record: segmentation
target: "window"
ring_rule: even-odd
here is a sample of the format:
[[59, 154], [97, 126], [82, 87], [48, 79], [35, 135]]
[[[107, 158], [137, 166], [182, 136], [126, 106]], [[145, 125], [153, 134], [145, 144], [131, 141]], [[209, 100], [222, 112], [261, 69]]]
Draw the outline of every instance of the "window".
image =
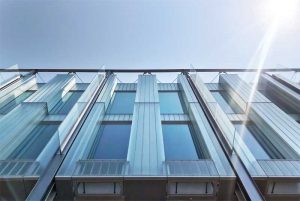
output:
[[48, 125], [44, 124], [40, 124], [34, 128], [26, 138], [14, 151], [9, 157], [9, 159], [20, 159], [35, 160], [39, 155], [45, 147], [53, 135], [56, 131], [59, 125], [57, 124], [50, 124]]
[[232, 101], [230, 101], [231, 99], [229, 95], [224, 91], [217, 92], [215, 91], [213, 92], [211, 92], [214, 97], [218, 103], [225, 113], [229, 114], [238, 113], [243, 113], [239, 106]]
[[162, 114], [181, 114], [186, 113], [186, 111], [182, 103], [183, 103], [183, 101], [181, 95], [180, 96], [179, 92], [159, 92], [160, 106], [161, 115]]
[[16, 98], [12, 100], [2, 107], [0, 109], [0, 114], [6, 114], [8, 113], [21, 103], [26, 99], [32, 94], [33, 94], [33, 91], [26, 91], [24, 92], [20, 95], [16, 97]]
[[107, 114], [133, 114], [134, 105], [135, 99], [135, 92], [115, 92], [113, 96], [109, 106], [107, 110]]
[[69, 112], [80, 97], [83, 92], [81, 91], [71, 91], [67, 93], [66, 93], [64, 97], [58, 102], [50, 112], [50, 114], [59, 114], [64, 115], [69, 113], [67, 112]]
[[164, 124], [162, 125], [163, 135], [164, 144], [165, 156], [166, 160], [197, 160], [200, 158], [205, 158], [204, 153], [205, 152], [201, 151], [201, 147], [199, 146], [198, 145], [196, 149], [195, 143], [197, 145], [198, 144], [193, 135], [194, 131], [193, 131], [192, 127], [186, 124]]
[[128, 147], [130, 134], [131, 126], [130, 124], [105, 124], [99, 127], [96, 139], [91, 151], [89, 158], [94, 159], [126, 159], [127, 157]]
[[258, 127], [253, 124], [250, 124], [245, 126], [241, 124], [235, 124], [235, 126], [237, 130], [243, 139], [243, 140], [252, 153], [256, 159], [284, 159], [283, 155], [279, 152], [276, 148], [267, 138]]

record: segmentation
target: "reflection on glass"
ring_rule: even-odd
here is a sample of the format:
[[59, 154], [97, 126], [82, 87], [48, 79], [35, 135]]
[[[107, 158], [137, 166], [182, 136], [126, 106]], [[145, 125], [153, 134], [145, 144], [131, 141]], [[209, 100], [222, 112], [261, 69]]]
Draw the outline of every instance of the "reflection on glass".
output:
[[166, 160], [197, 160], [200, 158], [205, 158], [203, 152], [201, 151], [201, 147], [196, 148], [195, 144], [199, 144], [198, 143], [193, 143], [197, 140], [193, 139], [193, 132], [191, 126], [190, 126], [186, 124], [164, 124], [162, 125], [164, 144], [165, 156]]
[[267, 138], [257, 126], [253, 124], [250, 124], [245, 126], [242, 124], [234, 124], [235, 127], [242, 137], [244, 141], [256, 159], [284, 159], [283, 155], [279, 152], [273, 144]]
[[8, 158], [9, 159], [20, 159], [35, 160], [42, 151], [49, 141], [57, 129], [59, 125], [55, 124], [50, 124], [48, 125], [44, 124], [40, 124], [32, 130], [28, 136], [26, 138], [14, 151]]
[[2, 107], [0, 109], [0, 114], [4, 114], [3, 115], [8, 113], [21, 103], [30, 96], [33, 92], [34, 91], [26, 91], [24, 92], [20, 95], [16, 97], [16, 98], [12, 100]]
[[236, 104], [232, 101], [230, 102], [231, 99], [228, 94], [224, 91], [216, 92], [218, 91], [215, 91], [211, 92], [214, 97], [218, 103], [225, 113], [230, 114], [238, 113], [242, 113], [242, 112], [238, 105]]
[[134, 92], [115, 92], [113, 96], [109, 106], [106, 113], [109, 114], [133, 114], [133, 113], [135, 98], [136, 93]]
[[286, 113], [289, 114], [296, 114], [298, 113], [296, 109], [291, 105], [287, 104], [283, 99], [282, 101], [280, 96], [276, 96], [276, 94], [275, 94], [271, 91], [261, 90], [260, 92], [270, 100], [271, 100], [271, 102], [278, 106], [281, 109]]
[[128, 147], [130, 132], [131, 125], [129, 124], [110, 125], [106, 124], [108, 125], [103, 125], [99, 128], [95, 142], [90, 153], [89, 158], [94, 159], [126, 159], [127, 155]]
[[81, 91], [72, 91], [67, 93], [66, 94], [61, 100], [60, 98], [60, 100], [50, 112], [50, 114], [62, 114], [60, 115], [68, 114], [68, 113], [72, 108], [79, 98], [83, 92]]
[[160, 108], [161, 114], [182, 114], [186, 111], [182, 103], [183, 103], [181, 95], [180, 96], [179, 92], [159, 92]]

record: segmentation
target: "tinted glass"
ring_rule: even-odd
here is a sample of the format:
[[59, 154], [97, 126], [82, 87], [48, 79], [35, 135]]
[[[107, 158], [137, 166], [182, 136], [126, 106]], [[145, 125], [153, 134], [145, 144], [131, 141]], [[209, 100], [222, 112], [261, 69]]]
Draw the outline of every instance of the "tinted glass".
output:
[[162, 115], [163, 114], [181, 114], [185, 113], [185, 109], [182, 103], [183, 103], [182, 98], [179, 93], [180, 92], [159, 92], [160, 110]]
[[69, 92], [61, 99], [60, 100], [50, 112], [50, 114], [68, 114], [68, 112], [69, 112], [80, 97], [83, 92], [81, 91], [71, 91], [73, 92]]
[[134, 92], [115, 92], [113, 96], [109, 106], [107, 110], [107, 114], [133, 114], [133, 113], [135, 98], [136, 93]]
[[165, 156], [166, 160], [195, 160], [199, 159], [195, 146], [192, 136], [191, 131], [188, 125], [162, 125], [164, 144]]
[[235, 126], [239, 132], [243, 139], [246, 144], [256, 159], [282, 159], [283, 157], [282, 155], [260, 130], [259, 131], [258, 127], [253, 124], [245, 126], [241, 124], [235, 124]]
[[14, 151], [9, 157], [9, 159], [30, 159], [35, 160], [42, 151], [49, 141], [57, 129], [59, 125], [37, 125], [39, 126], [35, 127], [25, 139]]
[[127, 155], [128, 147], [130, 132], [131, 125], [127, 124], [125, 125], [105, 125], [101, 126], [98, 132], [96, 140], [91, 152], [90, 158], [95, 159], [126, 159]]
[[236, 113], [242, 113], [242, 112], [238, 105], [233, 102], [234, 101], [230, 102], [231, 97], [230, 99], [229, 95], [225, 92], [211, 92], [214, 97], [218, 103], [225, 113], [229, 114]]
[[0, 114], [6, 114], [12, 110], [26, 99], [34, 92], [31, 91], [26, 91], [24, 92], [20, 95], [18, 96], [14, 99], [2, 107], [0, 109]]

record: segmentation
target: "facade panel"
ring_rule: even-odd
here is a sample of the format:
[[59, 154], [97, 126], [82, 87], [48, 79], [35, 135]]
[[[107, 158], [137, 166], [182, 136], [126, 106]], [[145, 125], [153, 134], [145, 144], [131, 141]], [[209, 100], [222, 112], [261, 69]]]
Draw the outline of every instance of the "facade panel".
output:
[[262, 74], [257, 84], [250, 84], [235, 74], [219, 74], [219, 83], [204, 83], [202, 79], [204, 75], [200, 72], [196, 73], [180, 70], [176, 83], [158, 83], [156, 75], [147, 71], [137, 76], [137, 83], [118, 83], [118, 72], [95, 73], [89, 83], [77, 83], [75, 72], [58, 74], [46, 83], [37, 83], [36, 75], [22, 75], [9, 82], [2, 83], [0, 89], [0, 200], [22, 200], [36, 198], [51, 200], [221, 200], [250, 200], [253, 195], [251, 191], [263, 200], [298, 200], [300, 195], [300, 143], [299, 86], [279, 75]]

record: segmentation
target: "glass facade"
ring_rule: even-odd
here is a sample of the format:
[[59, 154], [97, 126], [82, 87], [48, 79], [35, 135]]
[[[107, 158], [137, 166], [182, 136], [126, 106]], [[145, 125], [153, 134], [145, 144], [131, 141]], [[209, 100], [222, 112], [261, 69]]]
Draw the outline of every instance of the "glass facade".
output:
[[35, 160], [45, 147], [57, 129], [59, 125], [55, 124], [48, 124], [50, 125], [44, 124], [39, 124], [33, 129], [27, 137], [14, 151], [7, 159], [10, 160]]
[[253, 124], [248, 125], [236, 124], [235, 125], [235, 126], [246, 144], [251, 151], [257, 160], [258, 159], [284, 159], [283, 155], [279, 152], [273, 144], [267, 139], [259, 128]]
[[81, 91], [73, 91], [66, 93], [66, 95], [62, 97], [59, 101], [49, 113], [52, 114], [59, 114], [64, 115], [68, 114], [68, 113], [72, 108], [77, 101], [79, 99], [83, 92]]
[[134, 92], [115, 92], [112, 98], [109, 106], [107, 110], [107, 114], [132, 114], [133, 112], [135, 97], [136, 93]]
[[186, 113], [186, 110], [183, 104], [182, 103], [182, 98], [179, 92], [175, 91], [171, 92], [159, 92], [160, 108], [161, 114], [181, 114]]
[[128, 146], [130, 133], [130, 129], [131, 125], [130, 124], [116, 125], [117, 124], [111, 125], [106, 124], [102, 126], [99, 129], [90, 153], [89, 156], [90, 159], [126, 159], [127, 155]]
[[188, 125], [162, 125], [163, 133], [165, 153], [166, 160], [198, 160], [201, 155], [199, 156], [193, 139], [192, 134]]
[[6, 114], [12, 110], [26, 99], [34, 92], [32, 91], [26, 91], [24, 92], [20, 95], [15, 98], [8, 103], [4, 105], [4, 106], [0, 108], [0, 114], [4, 115], [5, 114]]
[[218, 103], [224, 111], [225, 113], [230, 114], [239, 113], [243, 113], [242, 111], [237, 104], [233, 103], [235, 102], [231, 100], [228, 94], [224, 91], [214, 91], [210, 93], [214, 96], [214, 97]]
[[[4, 91], [0, 88], [0, 95], [14, 94], [13, 98], [7, 100], [0, 109], [0, 157], [0, 200], [104, 200], [108, 198], [114, 200], [244, 200], [240, 197], [250, 198], [254, 195], [249, 190], [258, 189], [267, 200], [288, 200], [295, 201], [299, 198], [300, 158], [299, 136], [300, 126], [297, 122], [297, 116], [290, 117], [297, 111], [294, 107], [300, 98], [300, 94], [295, 92], [297, 85], [293, 85], [293, 91], [280, 89], [277, 95], [272, 94], [279, 85], [265, 87], [267, 82], [274, 83], [278, 80], [266, 79], [264, 83], [258, 83], [257, 89], [236, 74], [220, 74], [218, 83], [203, 83], [203, 73], [184, 72], [177, 74], [177, 83], [158, 83], [155, 73], [138, 74], [136, 83], [118, 83], [118, 73], [93, 73], [88, 83], [79, 83], [74, 73], [59, 73], [45, 83], [39, 84], [35, 76], [25, 77], [21, 84], [16, 80]], [[289, 97], [288, 103], [283, 104], [281, 97]]]

